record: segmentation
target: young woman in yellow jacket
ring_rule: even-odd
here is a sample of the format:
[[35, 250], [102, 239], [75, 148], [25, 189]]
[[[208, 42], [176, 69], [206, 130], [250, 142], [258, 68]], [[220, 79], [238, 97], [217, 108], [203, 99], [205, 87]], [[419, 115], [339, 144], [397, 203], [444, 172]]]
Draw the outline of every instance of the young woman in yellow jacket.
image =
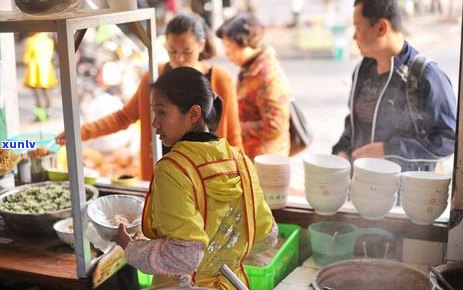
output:
[[225, 264], [246, 284], [248, 283], [242, 264], [254, 244], [273, 245], [277, 239], [277, 227], [270, 210], [264, 199], [253, 164], [240, 148], [231, 146], [224, 138], [220, 139], [211, 132], [216, 127], [221, 114], [221, 99], [214, 94], [208, 81], [202, 73], [190, 67], [180, 67], [169, 71], [159, 77], [153, 86], [153, 107], [155, 118], [152, 125], [164, 145], [173, 148], [157, 164], [154, 178], [145, 201], [142, 225], [143, 234], [151, 240], [133, 239], [126, 231], [124, 226], [120, 225], [118, 234], [113, 238], [125, 251], [128, 263], [146, 273], [154, 274], [153, 281], [154, 285], [169, 282], [176, 283], [191, 281], [191, 285], [221, 289], [235, 289], [219, 271], [220, 267]]

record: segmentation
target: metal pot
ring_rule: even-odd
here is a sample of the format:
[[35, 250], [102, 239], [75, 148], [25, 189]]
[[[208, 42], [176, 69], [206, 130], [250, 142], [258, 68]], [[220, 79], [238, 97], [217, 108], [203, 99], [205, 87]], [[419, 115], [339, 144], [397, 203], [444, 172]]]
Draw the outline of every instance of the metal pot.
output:
[[415, 290], [429, 290], [428, 280], [425, 273], [403, 263], [397, 261], [382, 259], [366, 259], [356, 259], [340, 261], [329, 265], [319, 270], [316, 274], [312, 283], [312, 287], [316, 290], [328, 289], [330, 287], [337, 290], [356, 289], [394, 290], [400, 289]]
[[[53, 224], [60, 219], [70, 217], [72, 212], [71, 208], [68, 208], [57, 211], [38, 214], [14, 213], [0, 208], [0, 213], [9, 229], [18, 234], [29, 236], [54, 236]], [[20, 186], [0, 192], [0, 204], [3, 203], [6, 197], [12, 195], [16, 194], [29, 187], [40, 187], [52, 183], [51, 181]], [[92, 197], [89, 199], [95, 199], [98, 195], [98, 190], [94, 187], [90, 185], [85, 185], [86, 191]], [[69, 182], [59, 182], [66, 184]]]
[[[454, 289], [459, 290], [463, 289], [463, 263], [451, 263], [449, 264], [445, 264], [435, 267], [436, 271], [440, 272], [441, 274]], [[441, 287], [437, 280], [435, 275], [431, 272], [429, 272], [429, 281], [431, 290], [445, 290], [446, 288]]]

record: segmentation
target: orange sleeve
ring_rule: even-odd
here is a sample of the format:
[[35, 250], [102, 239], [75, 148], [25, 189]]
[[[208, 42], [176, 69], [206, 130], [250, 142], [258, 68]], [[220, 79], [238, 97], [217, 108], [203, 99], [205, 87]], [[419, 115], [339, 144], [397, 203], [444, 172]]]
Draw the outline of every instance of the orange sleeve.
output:
[[223, 107], [221, 120], [217, 132], [220, 137], [226, 138], [231, 145], [243, 148], [242, 144], [241, 127], [239, 119], [238, 104], [235, 82], [230, 73], [221, 67], [214, 65], [212, 70], [211, 85], [213, 89], [223, 100]]
[[147, 85], [144, 82], [145, 78], [143, 78], [138, 87], [136, 92], [129, 101], [123, 108], [104, 117], [96, 121], [84, 124], [81, 127], [81, 138], [83, 141], [101, 136], [107, 135], [127, 128], [131, 124], [135, 122], [139, 119], [138, 105], [142, 87]]

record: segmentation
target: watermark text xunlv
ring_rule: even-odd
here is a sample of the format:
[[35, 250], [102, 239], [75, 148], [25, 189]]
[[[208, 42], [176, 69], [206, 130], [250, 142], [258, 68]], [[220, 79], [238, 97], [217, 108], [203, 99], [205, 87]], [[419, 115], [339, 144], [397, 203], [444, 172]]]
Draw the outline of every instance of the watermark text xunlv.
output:
[[0, 141], [1, 143], [1, 148], [4, 149], [35, 149], [37, 141], [30, 141], [27, 139], [24, 141]]

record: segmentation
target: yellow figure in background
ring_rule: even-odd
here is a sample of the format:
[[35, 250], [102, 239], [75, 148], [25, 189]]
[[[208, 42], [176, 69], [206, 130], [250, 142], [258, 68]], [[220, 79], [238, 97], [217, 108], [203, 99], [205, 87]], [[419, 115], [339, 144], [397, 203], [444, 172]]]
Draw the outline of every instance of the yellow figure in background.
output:
[[35, 33], [28, 37], [25, 45], [24, 62], [26, 66], [26, 69], [23, 81], [24, 85], [34, 90], [34, 95], [37, 108], [49, 109], [51, 106], [51, 102], [47, 90], [56, 86], [57, 84], [57, 79], [55, 69], [52, 62], [52, 59], [54, 51], [54, 41], [47, 32], [41, 32], [39, 33]]

